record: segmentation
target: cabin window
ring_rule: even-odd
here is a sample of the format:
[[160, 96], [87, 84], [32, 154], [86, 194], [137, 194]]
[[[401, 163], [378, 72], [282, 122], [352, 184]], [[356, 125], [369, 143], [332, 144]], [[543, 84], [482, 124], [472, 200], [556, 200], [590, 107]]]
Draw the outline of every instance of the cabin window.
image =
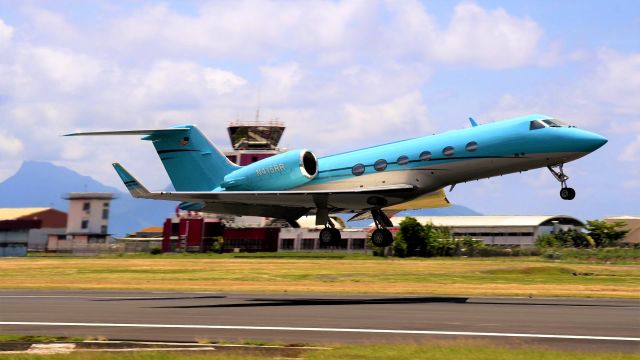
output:
[[454, 155], [455, 151], [454, 147], [450, 146], [448, 146], [444, 148], [442, 152], [444, 156], [450, 156]]
[[538, 120], [535, 120], [530, 122], [530, 130], [535, 130], [547, 127], [544, 124]]
[[424, 151], [419, 155], [419, 159], [422, 161], [427, 161], [431, 159], [432, 155], [433, 154], [429, 151]]
[[398, 157], [397, 161], [398, 165], [405, 165], [409, 163], [409, 159], [408, 156], [404, 155], [403, 155], [399, 157]]
[[472, 141], [468, 143], [467, 144], [465, 147], [466, 151], [471, 152], [473, 152], [477, 150], [478, 146], [477, 142], [473, 141]]
[[365, 171], [365, 167], [363, 164], [359, 163], [355, 165], [354, 165], [352, 169], [352, 174], [356, 176], [358, 176], [362, 175]]
[[386, 168], [388, 164], [386, 160], [382, 159], [378, 159], [374, 164], [374, 169], [377, 171], [384, 171]]

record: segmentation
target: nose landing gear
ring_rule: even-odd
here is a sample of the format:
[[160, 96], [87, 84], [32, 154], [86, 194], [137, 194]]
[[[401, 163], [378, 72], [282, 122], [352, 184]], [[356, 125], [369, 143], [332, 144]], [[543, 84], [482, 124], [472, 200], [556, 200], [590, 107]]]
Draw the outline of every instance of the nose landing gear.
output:
[[567, 186], [566, 182], [569, 178], [563, 171], [563, 164], [548, 166], [547, 167], [552, 174], [561, 184], [560, 197], [564, 200], [572, 200], [575, 198], [576, 194], [575, 190]]
[[391, 233], [386, 227], [393, 227], [393, 224], [382, 210], [378, 209], [372, 209], [371, 214], [374, 220], [377, 229], [372, 233], [371, 240], [374, 246], [379, 247], [385, 247], [390, 246], [393, 242], [393, 237]]
[[339, 230], [335, 228], [335, 226], [331, 220], [332, 219], [328, 219], [327, 225], [328, 226], [321, 230], [319, 236], [319, 240], [321, 245], [328, 246], [338, 246], [340, 242], [341, 238], [341, 234]]

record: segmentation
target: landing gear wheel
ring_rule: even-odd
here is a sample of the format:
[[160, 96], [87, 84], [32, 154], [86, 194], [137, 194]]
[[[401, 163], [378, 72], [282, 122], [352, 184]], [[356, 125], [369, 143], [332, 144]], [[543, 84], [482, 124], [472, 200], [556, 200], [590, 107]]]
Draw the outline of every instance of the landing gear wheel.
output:
[[571, 200], [575, 198], [576, 193], [574, 189], [567, 187], [567, 181], [569, 178], [563, 171], [563, 163], [556, 165], [552, 165], [546, 166], [552, 174], [561, 184], [560, 197], [564, 200]]
[[331, 232], [332, 238], [332, 244], [336, 246], [338, 246], [340, 242], [341, 238], [341, 234], [339, 230], [335, 228], [330, 228], [329, 231]]
[[560, 191], [560, 197], [564, 200], [571, 200], [575, 198], [576, 193], [574, 189], [573, 188], [565, 187], [567, 188], [562, 188]]
[[379, 247], [386, 247], [391, 245], [393, 241], [393, 238], [391, 232], [387, 229], [376, 229], [372, 234], [371, 239], [374, 246]]
[[319, 235], [319, 240], [321, 245], [326, 246], [337, 246], [341, 239], [341, 235], [339, 230], [335, 228], [324, 228]]

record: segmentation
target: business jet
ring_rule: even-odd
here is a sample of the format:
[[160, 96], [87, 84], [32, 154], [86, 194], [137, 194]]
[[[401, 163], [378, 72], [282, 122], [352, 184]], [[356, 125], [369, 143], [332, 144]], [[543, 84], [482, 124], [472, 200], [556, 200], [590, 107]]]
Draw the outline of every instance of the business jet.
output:
[[470, 117], [472, 127], [369, 147], [319, 158], [307, 149], [291, 150], [241, 167], [230, 162], [195, 125], [181, 125], [164, 129], [74, 133], [66, 136], [109, 135], [143, 135], [142, 140], [152, 141], [176, 191], [151, 192], [118, 163], [112, 165], [134, 198], [180, 201], [179, 207], [184, 210], [236, 215], [247, 215], [284, 219], [296, 228], [298, 218], [315, 212], [317, 225], [325, 226], [319, 235], [321, 243], [328, 245], [335, 244], [340, 240], [340, 233], [330, 219], [329, 213], [356, 213], [350, 220], [373, 218], [376, 228], [372, 235], [372, 244], [382, 247], [390, 245], [393, 240], [389, 227], [393, 226], [388, 216], [401, 210], [432, 207], [444, 207], [450, 205], [443, 189], [460, 183], [546, 167], [560, 184], [560, 197], [565, 200], [573, 200], [577, 193], [567, 185], [568, 177], [563, 170], [564, 164], [587, 155], [605, 144], [607, 139], [597, 134], [570, 126], [552, 117], [541, 115], [529, 115], [480, 125]]

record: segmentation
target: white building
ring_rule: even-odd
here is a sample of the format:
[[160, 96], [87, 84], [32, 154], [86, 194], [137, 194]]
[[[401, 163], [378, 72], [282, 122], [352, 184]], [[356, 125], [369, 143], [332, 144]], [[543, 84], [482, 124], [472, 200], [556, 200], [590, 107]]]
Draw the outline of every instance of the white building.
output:
[[[538, 236], [572, 228], [582, 228], [585, 224], [581, 221], [573, 217], [564, 215], [543, 215], [539, 216], [418, 216], [414, 217], [422, 224], [431, 223], [436, 226], [449, 228], [454, 238], [460, 238], [468, 236], [474, 239], [480, 240], [489, 245], [509, 245], [532, 246]], [[394, 227], [399, 227], [400, 222], [406, 217], [391, 217]]]
[[112, 193], [98, 192], [80, 192], [76, 193], [68, 193], [65, 197], [69, 202], [69, 207], [66, 234], [51, 234], [48, 236], [47, 251], [56, 251], [92, 254], [96, 252], [106, 244], [109, 237], [108, 226], [110, 211], [110, 204], [114, 197]]
[[319, 243], [319, 235], [320, 229], [310, 228], [280, 228], [278, 243], [278, 251], [293, 251], [338, 250], [350, 252], [358, 251], [362, 252], [366, 252], [366, 242], [369, 235], [367, 229], [340, 229], [341, 236], [341, 240], [337, 246], [324, 246]]

